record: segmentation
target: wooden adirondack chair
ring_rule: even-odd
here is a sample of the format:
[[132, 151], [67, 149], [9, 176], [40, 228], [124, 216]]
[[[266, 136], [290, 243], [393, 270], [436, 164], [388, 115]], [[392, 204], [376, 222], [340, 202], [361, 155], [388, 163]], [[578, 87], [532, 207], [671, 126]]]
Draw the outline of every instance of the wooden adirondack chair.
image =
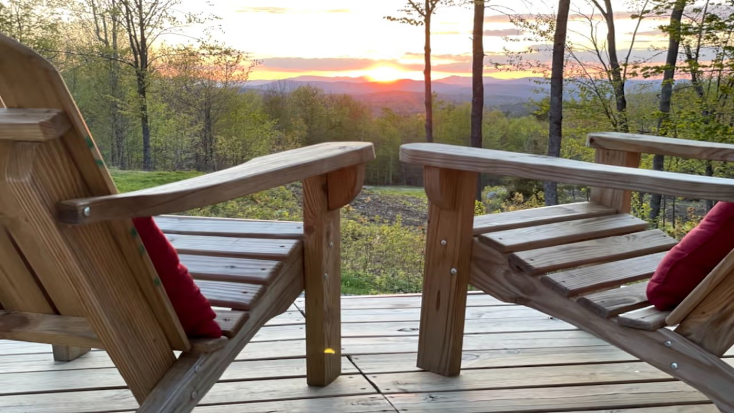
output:
[[[467, 283], [501, 300], [531, 307], [563, 320], [589, 332], [700, 390], [724, 412], [734, 412], [734, 369], [719, 358], [734, 344], [734, 251], [672, 313], [656, 311], [647, 301], [645, 287], [660, 260], [676, 241], [658, 230], [647, 230], [647, 223], [630, 215], [630, 190], [694, 198], [734, 202], [734, 180], [637, 169], [641, 152], [718, 161], [734, 161], [734, 145], [615, 133], [590, 134], [588, 144], [596, 150], [596, 163], [591, 163], [525, 154], [434, 144], [408, 144], [401, 147], [401, 161], [424, 166], [425, 187], [430, 202], [418, 361], [420, 368], [448, 376], [460, 373]], [[592, 186], [591, 201], [564, 205], [474, 217], [474, 200], [478, 173]]]
[[[0, 34], [0, 304], [0, 338], [53, 344], [56, 360], [71, 360], [92, 348], [106, 349], [144, 412], [178, 412], [191, 411], [266, 320], [286, 310], [306, 286], [307, 377], [310, 385], [326, 386], [340, 374], [340, 210], [361, 190], [365, 163], [375, 158], [371, 143], [329, 143], [259, 158], [237, 167], [185, 181], [133, 193], [118, 194], [91, 136], [58, 72], [37, 54]], [[165, 217], [157, 220], [179, 251], [213, 305], [235, 309], [217, 311], [226, 339], [193, 340], [186, 336], [130, 219], [139, 216], [153, 216], [214, 204], [302, 179], [304, 196], [304, 224], [180, 217]], [[177, 359], [173, 350], [183, 351]]]

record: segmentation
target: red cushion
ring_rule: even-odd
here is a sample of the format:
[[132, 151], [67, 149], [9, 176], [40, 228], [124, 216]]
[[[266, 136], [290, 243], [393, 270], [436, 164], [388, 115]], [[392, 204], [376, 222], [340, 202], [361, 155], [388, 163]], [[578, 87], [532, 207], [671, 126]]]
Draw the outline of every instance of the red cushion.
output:
[[216, 338], [222, 336], [222, 330], [215, 320], [216, 315], [208, 301], [201, 293], [185, 266], [180, 263], [177, 252], [151, 217], [133, 219], [134, 224], [144, 244], [172, 305], [187, 335], [191, 337], [205, 337]]
[[734, 247], [734, 203], [719, 202], [705, 217], [699, 225], [691, 231], [672, 249], [664, 257], [650, 281], [647, 288], [648, 301], [660, 310], [671, 310], [683, 301], [695, 288], [725, 257]]

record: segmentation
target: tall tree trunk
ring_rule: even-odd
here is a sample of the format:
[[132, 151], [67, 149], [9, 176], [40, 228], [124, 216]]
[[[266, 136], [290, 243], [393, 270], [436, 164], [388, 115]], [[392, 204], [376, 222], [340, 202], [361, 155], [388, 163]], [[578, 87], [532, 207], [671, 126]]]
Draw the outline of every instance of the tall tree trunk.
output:
[[142, 70], [137, 70], [137, 87], [139, 103], [139, 113], [141, 125], [143, 148], [143, 169], [147, 171], [152, 170], [151, 145], [150, 138], [150, 130], [149, 113], [147, 101], [147, 82], [145, 74]]
[[[557, 13], [552, 61], [549, 120], [549, 127], [548, 156], [560, 157], [562, 134], [563, 106], [563, 84], [565, 49], [565, 45], [570, 4], [570, 0], [559, 0], [559, 8]], [[554, 205], [558, 204], [557, 184], [553, 181], [544, 183], [545, 201], [546, 205]]]
[[431, 18], [433, 11], [430, 5], [430, 1], [426, 0], [425, 21], [424, 20], [425, 38], [424, 54], [425, 64], [424, 71], [425, 103], [425, 124], [426, 142], [433, 142], [433, 119], [431, 73]]
[[[679, 51], [681, 34], [680, 32], [682, 15], [686, 4], [686, 0], [676, 0], [670, 19], [669, 38], [669, 44], [666, 59], [666, 63], [661, 90], [659, 105], [660, 116], [658, 120], [658, 134], [662, 136], [668, 135], [668, 122], [671, 105], [673, 88], [673, 83]], [[650, 219], [654, 222], [656, 222], [660, 214], [662, 196], [659, 194], [651, 194], [651, 204]], [[664, 167], [664, 157], [661, 155], [655, 155], [653, 159], [653, 169], [662, 171]]]
[[[477, 148], [482, 148], [482, 127], [484, 103], [483, 64], [484, 54], [483, 39], [483, 35], [485, 8], [484, 0], [474, 0], [473, 40], [472, 91], [471, 130], [471, 146]], [[478, 178], [477, 187], [476, 199], [481, 202], [482, 186], [482, 180]]]
[[607, 36], [608, 50], [610, 61], [611, 74], [616, 104], [617, 113], [619, 118], [617, 128], [620, 132], [629, 132], [629, 128], [626, 110], [627, 106], [625, 91], [625, 81], [627, 80], [622, 78], [622, 69], [620, 65], [617, 53], [616, 38], [616, 33], [613, 10], [611, 0], [605, 0], [606, 11], [604, 13], [604, 17], [608, 28]]

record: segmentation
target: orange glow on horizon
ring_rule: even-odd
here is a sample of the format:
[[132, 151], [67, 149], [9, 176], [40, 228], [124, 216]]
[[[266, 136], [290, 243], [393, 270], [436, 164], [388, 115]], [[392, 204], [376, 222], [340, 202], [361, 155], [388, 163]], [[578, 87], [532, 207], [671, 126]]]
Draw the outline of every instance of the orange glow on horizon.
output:
[[370, 80], [376, 82], [383, 82], [387, 83], [392, 82], [403, 79], [408, 78], [408, 73], [400, 68], [393, 66], [376, 66], [365, 71], [364, 76]]

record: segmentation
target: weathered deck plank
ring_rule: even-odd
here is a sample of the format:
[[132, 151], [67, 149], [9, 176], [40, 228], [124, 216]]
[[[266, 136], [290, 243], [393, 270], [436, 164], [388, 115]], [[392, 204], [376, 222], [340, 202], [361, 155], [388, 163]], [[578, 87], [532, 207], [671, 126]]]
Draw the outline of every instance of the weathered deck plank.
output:
[[[200, 413], [313, 413], [442, 412], [447, 411], [536, 413], [545, 411], [595, 413], [712, 413], [717, 411], [700, 393], [612, 346], [559, 320], [525, 307], [503, 304], [483, 294], [470, 293], [463, 353], [462, 373], [459, 377], [447, 378], [420, 371], [415, 367], [420, 296], [360, 297], [343, 298], [343, 374], [331, 387], [315, 388], [306, 386], [303, 302], [297, 302], [287, 312], [273, 319], [239, 355], [195, 412]], [[137, 405], [105, 351], [95, 350], [71, 363], [53, 362], [50, 345], [0, 341], [0, 412], [61, 413], [133, 412]], [[734, 357], [734, 349], [725, 356]], [[733, 365], [734, 358], [726, 358]]]

